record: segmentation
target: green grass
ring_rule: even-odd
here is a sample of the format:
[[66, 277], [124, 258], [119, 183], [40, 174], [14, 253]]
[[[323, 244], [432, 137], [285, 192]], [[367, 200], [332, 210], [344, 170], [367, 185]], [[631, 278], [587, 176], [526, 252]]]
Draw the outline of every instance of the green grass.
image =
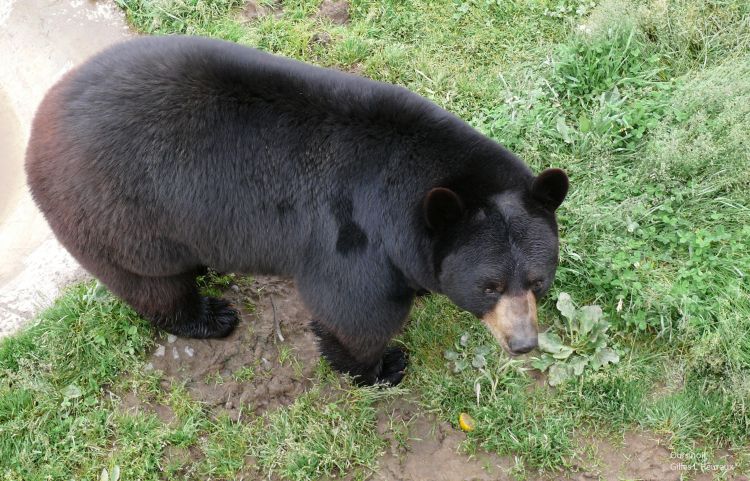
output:
[[[121, 479], [155, 480], [181, 478], [232, 479], [241, 471], [251, 479], [274, 475], [289, 479], [316, 479], [321, 475], [335, 475], [342, 472], [356, 473], [359, 479], [374, 471], [385, 442], [376, 433], [375, 403], [404, 391], [355, 388], [341, 382], [323, 363], [315, 376], [315, 386], [290, 405], [248, 422], [231, 420], [224, 415], [214, 416], [205, 405], [193, 400], [183, 384], [163, 385], [162, 374], [145, 368], [145, 351], [152, 344], [153, 330], [127, 307], [95, 283], [74, 286], [36, 320], [34, 326], [0, 342], [0, 474], [5, 480], [98, 479], [103, 470], [121, 472]], [[158, 404], [174, 414], [174, 421], [166, 423], [148, 408]], [[140, 409], [125, 409], [122, 396], [127, 393], [140, 400]], [[243, 379], [250, 375], [246, 369], [238, 374]]]
[[[718, 447], [730, 448], [747, 472], [750, 438], [750, 202], [750, 3], [743, 0], [671, 0], [603, 1], [551, 0], [351, 1], [349, 24], [336, 25], [316, 15], [318, 0], [259, 2], [276, 10], [250, 21], [242, 16], [242, 0], [117, 0], [136, 29], [147, 34], [191, 33], [222, 38], [303, 60], [403, 85], [445, 107], [520, 154], [536, 170], [552, 165], [567, 169], [573, 187], [560, 212], [561, 262], [554, 290], [538, 311], [548, 326], [558, 317], [553, 305], [559, 291], [569, 292], [578, 305], [599, 304], [610, 324], [611, 344], [621, 356], [618, 365], [577, 377], [553, 389], [534, 383], [524, 362], [508, 360], [477, 321], [438, 296], [419, 301], [403, 339], [412, 356], [406, 387], [429, 409], [456, 426], [458, 413], [469, 412], [478, 423], [465, 444], [467, 452], [482, 449], [518, 457], [520, 469], [560, 469], [575, 463], [579, 433], [619, 436], [624, 430], [642, 428], [655, 432], [681, 453], [709, 455]], [[144, 372], [142, 363], [153, 333], [132, 312], [93, 285], [74, 288], [33, 327], [0, 343], [0, 458], [5, 479], [91, 479], [118, 465], [129, 478], [158, 479], [162, 468], [166, 477], [231, 478], [252, 470], [288, 479], [311, 479], [342, 472], [362, 479], [374, 470], [383, 445], [374, 428], [375, 405], [382, 392], [344, 388], [322, 371], [315, 386], [290, 406], [248, 422], [213, 417], [180, 386], [162, 387], [157, 373]], [[122, 412], [111, 388], [170, 406], [178, 420], [168, 426], [148, 412]], [[454, 373], [443, 352], [456, 349], [468, 359], [489, 344], [486, 367]], [[206, 289], [224, 288], [233, 278], [217, 275], [206, 277]], [[253, 369], [232, 374], [235, 379], [252, 379]]]

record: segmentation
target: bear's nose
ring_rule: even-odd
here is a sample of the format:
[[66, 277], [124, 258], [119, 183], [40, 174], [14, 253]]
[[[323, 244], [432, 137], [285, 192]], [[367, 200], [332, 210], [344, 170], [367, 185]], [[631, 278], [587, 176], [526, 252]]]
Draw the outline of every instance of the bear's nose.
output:
[[537, 335], [532, 337], [514, 338], [509, 340], [508, 345], [509, 349], [514, 354], [522, 354], [527, 353], [532, 350], [536, 348], [538, 344]]

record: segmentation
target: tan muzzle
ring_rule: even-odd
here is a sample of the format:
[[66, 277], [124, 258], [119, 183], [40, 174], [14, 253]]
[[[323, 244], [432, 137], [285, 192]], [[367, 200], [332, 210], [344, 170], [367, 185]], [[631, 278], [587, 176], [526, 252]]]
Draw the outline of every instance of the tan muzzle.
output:
[[538, 330], [537, 321], [536, 300], [532, 291], [527, 291], [518, 295], [504, 295], [491, 311], [483, 316], [483, 320], [503, 348], [511, 355], [518, 355], [528, 352], [537, 347], [537, 340]]

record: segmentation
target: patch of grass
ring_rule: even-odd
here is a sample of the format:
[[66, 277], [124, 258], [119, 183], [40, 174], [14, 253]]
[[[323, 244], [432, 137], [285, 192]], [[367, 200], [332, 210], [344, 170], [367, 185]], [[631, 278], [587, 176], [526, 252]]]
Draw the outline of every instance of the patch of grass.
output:
[[675, 73], [682, 74], [689, 73], [691, 69], [699, 70], [722, 62], [728, 54], [746, 52], [750, 46], [750, 23], [747, 18], [750, 14], [750, 3], [740, 0], [651, 0], [640, 3], [635, 17], [640, 28], [655, 46], [662, 57], [667, 59]]
[[238, 382], [248, 382], [252, 381], [255, 377], [255, 368], [252, 366], [247, 366], [235, 371], [232, 375], [233, 379]]
[[115, 3], [126, 11], [128, 20], [134, 24], [144, 33], [155, 34], [184, 34], [213, 36], [220, 35], [229, 39], [238, 33], [239, 25], [227, 17], [236, 9], [243, 4], [244, 0], [115, 0]]
[[386, 443], [377, 435], [375, 402], [402, 392], [397, 390], [384, 390], [380, 388], [349, 388], [329, 390], [317, 383], [312, 389], [304, 393], [289, 408], [276, 410], [264, 418], [257, 419], [251, 426], [252, 435], [261, 439], [249, 449], [262, 474], [269, 477], [273, 475], [292, 480], [317, 479], [323, 476], [338, 476], [348, 473], [355, 479], [365, 479], [375, 468], [377, 459], [382, 453]]
[[26, 331], [0, 342], [0, 454], [6, 479], [72, 478], [87, 472], [91, 478], [102, 468], [92, 462], [110, 449], [110, 434], [121, 420], [112, 418], [108, 400], [104, 396], [105, 389], [119, 374], [141, 368], [141, 355], [151, 343], [151, 328], [134, 313], [97, 284], [90, 283], [70, 289]]
[[[573, 411], [555, 410], [554, 406], [545, 401], [550, 394], [547, 390], [531, 390], [531, 381], [522, 371], [523, 362], [511, 360], [504, 355], [486, 330], [472, 316], [458, 310], [444, 297], [432, 296], [422, 300], [415, 310], [412, 321], [403, 339], [412, 356], [412, 365], [405, 385], [419, 391], [422, 399], [429, 409], [436, 410], [457, 428], [459, 414], [467, 411], [476, 421], [476, 429], [468, 434], [469, 439], [484, 448], [505, 455], [514, 455], [534, 466], [549, 468], [564, 466], [574, 453], [571, 437], [575, 419]], [[450, 373], [450, 362], [437, 355], [452, 347], [465, 332], [469, 334], [467, 347], [470, 351], [477, 346], [492, 346], [492, 351], [486, 356], [487, 364], [481, 371], [467, 369]]]
[[[160, 372], [146, 369], [144, 359], [147, 348], [152, 345], [152, 331], [143, 320], [94, 282], [70, 288], [31, 328], [0, 342], [0, 454], [2, 479], [14, 480], [100, 478], [101, 472], [120, 473], [121, 479], [158, 480], [164, 475], [180, 478], [198, 476], [202, 479], [233, 479], [242, 473], [281, 476], [285, 479], [311, 480], [323, 475], [351, 475], [360, 480], [373, 471], [384, 444], [376, 432], [375, 402], [404, 391], [369, 388], [342, 387], [338, 376], [322, 363], [316, 373], [316, 386], [289, 405], [256, 417], [248, 413], [238, 421], [223, 415], [214, 418], [208, 407], [192, 399], [184, 384], [174, 383], [165, 387]], [[150, 410], [158, 405], [175, 415], [168, 424]], [[136, 397], [141, 404], [127, 409], [116, 392]], [[232, 376], [240, 382], [253, 377], [253, 368], [244, 368]]]

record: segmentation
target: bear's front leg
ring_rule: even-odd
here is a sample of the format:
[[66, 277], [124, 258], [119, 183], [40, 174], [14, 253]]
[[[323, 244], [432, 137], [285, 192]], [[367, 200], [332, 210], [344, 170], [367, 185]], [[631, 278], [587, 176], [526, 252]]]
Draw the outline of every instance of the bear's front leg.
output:
[[407, 354], [401, 347], [389, 346], [390, 336], [369, 336], [357, 338], [339, 337], [321, 321], [312, 321], [312, 328], [318, 339], [318, 345], [322, 356], [339, 372], [350, 374], [359, 385], [372, 385], [378, 383], [394, 386], [400, 383], [404, 375], [407, 364]]

